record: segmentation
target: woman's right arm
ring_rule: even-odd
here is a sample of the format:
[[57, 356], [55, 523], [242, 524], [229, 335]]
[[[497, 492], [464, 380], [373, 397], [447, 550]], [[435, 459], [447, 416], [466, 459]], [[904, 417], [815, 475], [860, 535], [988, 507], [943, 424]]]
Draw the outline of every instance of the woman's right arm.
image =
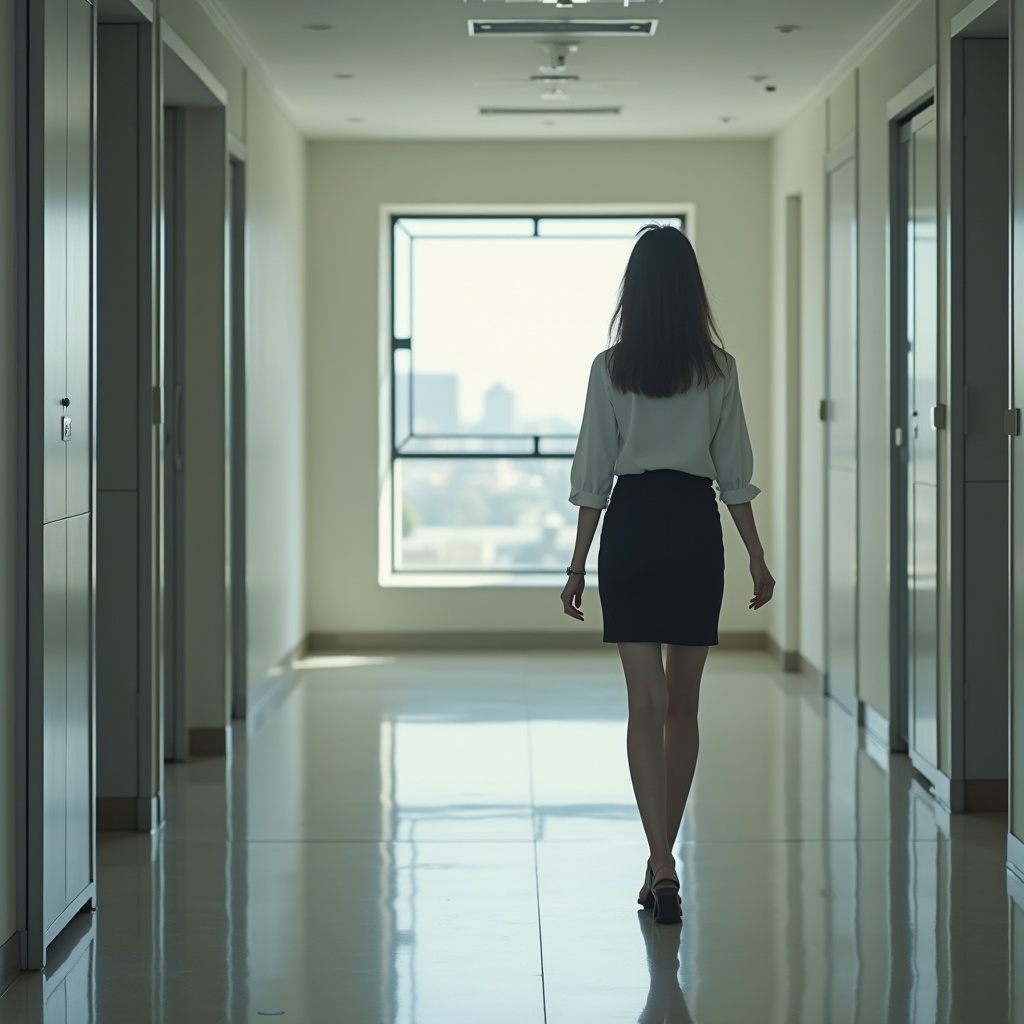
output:
[[776, 582], [766, 566], [763, 548], [759, 538], [751, 502], [728, 504], [727, 506], [750, 558], [750, 570], [755, 592], [749, 604], [749, 609], [756, 610], [771, 600]]
[[722, 501], [727, 505], [750, 558], [750, 571], [755, 591], [748, 607], [758, 609], [771, 600], [776, 582], [766, 566], [763, 548], [756, 527], [751, 501], [760, 491], [751, 482], [753, 471], [753, 456], [741, 400], [735, 363], [731, 363], [726, 381], [720, 420], [711, 444], [711, 453], [717, 472]]

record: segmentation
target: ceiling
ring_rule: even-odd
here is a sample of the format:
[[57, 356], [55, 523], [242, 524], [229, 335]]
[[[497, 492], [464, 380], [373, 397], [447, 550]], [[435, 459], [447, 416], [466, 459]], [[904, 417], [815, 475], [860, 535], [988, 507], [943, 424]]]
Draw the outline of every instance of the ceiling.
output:
[[[301, 129], [311, 138], [430, 139], [642, 138], [646, 139], [766, 137], [777, 131], [836, 66], [900, 1], [888, 0], [634, 0], [626, 10], [616, 3], [591, 3], [566, 11], [549, 4], [476, 0], [206, 0], [223, 12], [267, 67]], [[569, 98], [542, 99], [543, 84], [524, 85], [548, 60], [542, 39], [470, 38], [469, 19], [657, 18], [659, 23], [652, 38], [589, 38], [567, 60], [566, 73], [581, 76], [584, 87], [568, 82], [546, 88]], [[485, 117], [477, 109], [490, 106], [543, 108], [541, 115]], [[622, 106], [621, 115], [566, 116], [559, 107]], [[775, 30], [782, 25], [800, 26], [786, 35]], [[513, 80], [515, 88], [498, 87], [501, 80]]]

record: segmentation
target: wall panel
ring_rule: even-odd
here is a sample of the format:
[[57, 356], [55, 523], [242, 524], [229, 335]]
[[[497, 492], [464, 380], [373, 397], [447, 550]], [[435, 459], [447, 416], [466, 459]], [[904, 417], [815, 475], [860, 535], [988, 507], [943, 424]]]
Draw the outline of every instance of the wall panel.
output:
[[[756, 481], [767, 489], [773, 485], [769, 389], [758, 384], [769, 379], [769, 146], [756, 142], [607, 143], [312, 143], [310, 148], [309, 201], [308, 526], [309, 626], [311, 632], [578, 631], [580, 627], [561, 612], [557, 577], [546, 587], [400, 589], [378, 585], [378, 431], [380, 395], [384, 392], [378, 333], [379, 291], [380, 205], [386, 203], [563, 203], [695, 202], [697, 246], [726, 344], [737, 356], [756, 457]], [[726, 512], [727, 593], [722, 630], [766, 630], [774, 619], [774, 606], [755, 614], [745, 609], [750, 587], [747, 560]], [[771, 503], [759, 498], [754, 507], [766, 539], [771, 536]], [[599, 625], [596, 594], [589, 592], [590, 631]], [[594, 354], [605, 346], [605, 337], [594, 337]]]

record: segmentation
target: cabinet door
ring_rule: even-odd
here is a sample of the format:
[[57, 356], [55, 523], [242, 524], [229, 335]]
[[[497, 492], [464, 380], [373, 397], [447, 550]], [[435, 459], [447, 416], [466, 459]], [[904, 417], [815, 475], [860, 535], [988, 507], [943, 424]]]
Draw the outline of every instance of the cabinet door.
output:
[[66, 909], [66, 852], [67, 720], [67, 521], [61, 520], [43, 526], [43, 697], [42, 706], [43, 746], [43, 892], [44, 926], [49, 927]]
[[85, 0], [66, 0], [68, 15], [68, 45], [67, 64], [69, 83], [67, 110], [67, 349], [66, 353], [68, 413], [72, 421], [71, 434], [66, 443], [67, 469], [67, 516], [77, 515], [91, 510], [92, 420], [92, 388], [93, 280], [92, 97], [93, 7]]
[[44, 405], [43, 410], [43, 461], [44, 521], [49, 522], [66, 516], [66, 446], [62, 435], [63, 402], [67, 397], [66, 339], [67, 335], [67, 204], [68, 40], [67, 0], [45, 0], [45, 67], [42, 98], [44, 129], [42, 141], [43, 159], [43, 274], [38, 286], [42, 291]]
[[67, 897], [70, 902], [87, 887], [92, 877], [92, 828], [93, 806], [91, 666], [92, 662], [90, 581], [91, 547], [90, 525], [92, 516], [88, 514], [67, 520], [67, 640], [66, 757], [67, 769], [66, 792], [66, 815]]

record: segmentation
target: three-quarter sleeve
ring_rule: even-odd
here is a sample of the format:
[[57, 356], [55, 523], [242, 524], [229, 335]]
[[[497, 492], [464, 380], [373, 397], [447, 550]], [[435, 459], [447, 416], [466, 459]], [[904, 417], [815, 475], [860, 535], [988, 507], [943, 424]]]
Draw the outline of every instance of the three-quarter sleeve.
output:
[[751, 483], [753, 472], [753, 455], [741, 400], [736, 363], [730, 360], [719, 421], [711, 442], [710, 451], [715, 468], [721, 501], [726, 504], [742, 504], [750, 501], [760, 493], [760, 489]]
[[615, 463], [618, 455], [618, 430], [611, 398], [602, 370], [603, 354], [594, 361], [591, 369], [583, 418], [570, 475], [571, 487], [569, 501], [575, 505], [603, 509], [607, 506], [613, 485]]

